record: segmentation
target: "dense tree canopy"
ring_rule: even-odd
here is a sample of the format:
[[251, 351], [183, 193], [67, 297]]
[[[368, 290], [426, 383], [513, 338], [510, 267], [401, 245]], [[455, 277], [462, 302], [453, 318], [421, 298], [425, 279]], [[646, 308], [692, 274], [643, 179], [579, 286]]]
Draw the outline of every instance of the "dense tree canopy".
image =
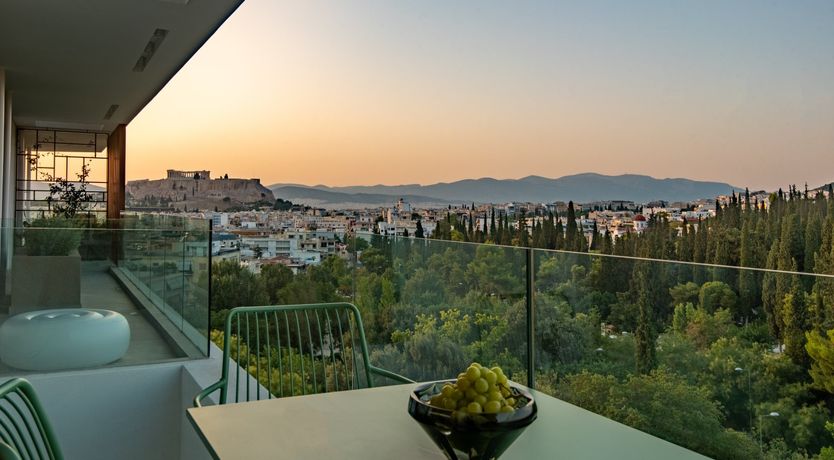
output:
[[[334, 257], [295, 275], [266, 266], [257, 276], [229, 262], [215, 267], [212, 305], [216, 312], [249, 302], [292, 303], [343, 299], [355, 302], [361, 308], [373, 363], [418, 380], [449, 378], [471, 361], [501, 365], [512, 379], [523, 382], [532, 371], [540, 390], [714, 458], [802, 458], [834, 454], [830, 423], [834, 378], [834, 279], [823, 275], [834, 275], [834, 200], [791, 191], [773, 196], [768, 204], [743, 202], [736, 196], [710, 220], [677, 223], [660, 216], [650, 217], [647, 231], [614, 239], [607, 235], [595, 235], [588, 241], [571, 218], [564, 226], [556, 215], [548, 214], [526, 231], [524, 222], [490, 210], [484, 232], [469, 224], [477, 216], [448, 214], [439, 222], [433, 238], [352, 238], [350, 261]], [[534, 251], [535, 366], [527, 369], [526, 250], [512, 244], [571, 251]], [[438, 239], [491, 243], [484, 245], [462, 244]], [[637, 260], [618, 256], [641, 257], [660, 260]], [[735, 269], [733, 264], [760, 270]]]

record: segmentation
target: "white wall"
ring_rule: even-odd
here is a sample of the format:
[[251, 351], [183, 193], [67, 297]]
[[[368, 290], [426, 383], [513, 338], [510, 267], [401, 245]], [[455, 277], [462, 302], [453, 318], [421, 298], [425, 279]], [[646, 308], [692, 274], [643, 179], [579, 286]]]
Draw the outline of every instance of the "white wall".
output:
[[182, 362], [171, 363], [25, 376], [33, 384], [53, 425], [65, 457], [69, 459], [172, 459], [186, 458], [193, 459], [208, 458], [208, 454], [185, 419], [185, 407], [190, 407], [190, 400], [199, 389], [192, 378], [189, 385], [184, 385], [183, 374], [188, 374]]
[[[103, 369], [24, 375], [33, 385], [53, 426], [66, 459], [109, 460], [155, 459], [209, 460], [211, 456], [185, 414], [197, 394], [220, 378], [223, 352], [212, 343], [209, 358], [135, 366], [113, 367]], [[266, 396], [266, 389], [259, 386], [258, 382], [244, 373], [252, 394], [259, 390]], [[230, 395], [235, 393], [235, 381], [230, 383]], [[218, 393], [208, 399], [216, 404]]]

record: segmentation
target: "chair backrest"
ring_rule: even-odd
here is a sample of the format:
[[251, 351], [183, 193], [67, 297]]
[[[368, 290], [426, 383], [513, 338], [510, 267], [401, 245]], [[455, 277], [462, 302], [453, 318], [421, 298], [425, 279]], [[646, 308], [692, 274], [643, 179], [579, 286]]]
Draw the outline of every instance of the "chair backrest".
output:
[[[240, 307], [232, 309], [227, 317], [223, 342], [224, 355], [220, 391], [220, 403], [225, 404], [231, 396], [238, 402], [370, 387], [373, 386], [367, 346], [360, 313], [355, 305], [348, 303], [318, 304], [252, 307]], [[249, 374], [256, 376], [260, 384], [254, 383]], [[229, 388], [233, 381], [234, 389]]]
[[50, 459], [59, 460], [63, 458], [56, 439], [49, 422], [33, 388], [27, 380], [20, 378], [14, 378], [0, 385], [0, 454], [9, 455], [9, 449], [17, 454], [17, 458], [24, 460], [35, 459]]

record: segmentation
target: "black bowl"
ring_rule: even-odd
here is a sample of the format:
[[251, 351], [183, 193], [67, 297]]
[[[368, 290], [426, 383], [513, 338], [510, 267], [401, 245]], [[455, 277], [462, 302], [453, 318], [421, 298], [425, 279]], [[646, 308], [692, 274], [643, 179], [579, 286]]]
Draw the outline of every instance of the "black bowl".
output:
[[510, 390], [517, 401], [516, 410], [510, 413], [486, 414], [471, 415], [461, 420], [452, 418], [452, 411], [431, 406], [428, 401], [433, 396], [439, 393], [444, 383], [454, 383], [454, 379], [418, 385], [410, 395], [408, 411], [440, 449], [452, 460], [497, 459], [537, 417], [537, 406], [532, 396], [525, 388], [510, 384]]

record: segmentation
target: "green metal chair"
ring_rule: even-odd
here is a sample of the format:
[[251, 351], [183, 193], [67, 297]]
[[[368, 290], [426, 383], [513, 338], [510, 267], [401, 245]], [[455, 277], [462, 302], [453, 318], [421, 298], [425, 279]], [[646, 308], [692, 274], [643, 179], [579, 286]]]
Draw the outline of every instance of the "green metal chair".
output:
[[[360, 313], [355, 305], [348, 303], [326, 303], [282, 306], [241, 307], [231, 309], [226, 320], [223, 344], [223, 365], [220, 380], [200, 392], [194, 399], [194, 407], [200, 407], [206, 397], [219, 390], [219, 404], [225, 404], [229, 401], [230, 381], [234, 380], [234, 402], [374, 387], [373, 374], [402, 383], [414, 383], [410, 379], [370, 364], [368, 349]], [[257, 376], [258, 384], [253, 384], [254, 380], [250, 375]]]
[[14, 378], [0, 385], [0, 460], [13, 459], [29, 460], [40, 459], [61, 460], [63, 457], [51, 426], [32, 386], [27, 380], [20, 378]]

